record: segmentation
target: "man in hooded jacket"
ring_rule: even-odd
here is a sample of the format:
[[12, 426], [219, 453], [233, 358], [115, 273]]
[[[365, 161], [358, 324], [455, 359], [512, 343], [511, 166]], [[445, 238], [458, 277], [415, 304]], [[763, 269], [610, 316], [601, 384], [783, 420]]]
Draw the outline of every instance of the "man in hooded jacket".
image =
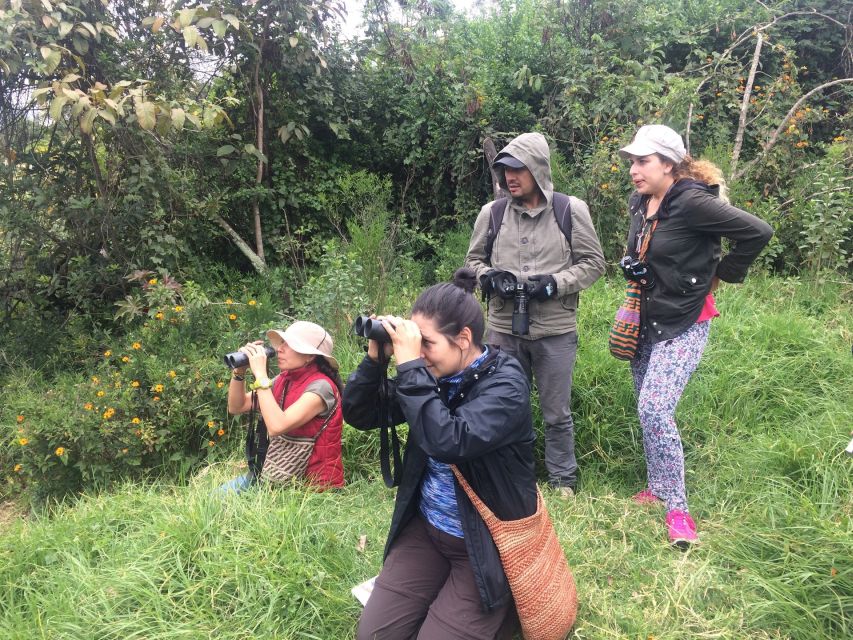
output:
[[[489, 344], [496, 345], [519, 360], [529, 378], [535, 378], [545, 427], [545, 464], [550, 484], [567, 496], [573, 495], [577, 479], [577, 463], [574, 450], [574, 427], [570, 409], [572, 377], [577, 347], [576, 315], [579, 292], [591, 286], [604, 272], [605, 264], [601, 247], [585, 202], [570, 195], [571, 241], [567, 238], [554, 213], [554, 195], [550, 164], [550, 151], [546, 139], [540, 133], [524, 133], [513, 139], [497, 156], [494, 164], [500, 175], [500, 185], [510, 193], [501, 224], [488, 255], [488, 238], [493, 202], [487, 203], [480, 211], [475, 224], [465, 264], [476, 271], [484, 294], [489, 297]], [[515, 336], [512, 331], [513, 282], [526, 283], [529, 296], [529, 334]]]

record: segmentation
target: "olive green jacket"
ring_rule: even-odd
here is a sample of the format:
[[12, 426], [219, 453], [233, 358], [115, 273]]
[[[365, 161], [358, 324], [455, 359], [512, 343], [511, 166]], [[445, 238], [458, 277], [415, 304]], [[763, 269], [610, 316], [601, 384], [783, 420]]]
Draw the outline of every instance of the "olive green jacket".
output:
[[[478, 213], [466, 258], [466, 264], [476, 272], [478, 278], [493, 268], [511, 272], [523, 283], [532, 275], [552, 275], [557, 285], [557, 295], [545, 301], [530, 301], [530, 333], [523, 338], [534, 339], [576, 331], [576, 314], [579, 292], [589, 287], [603, 274], [605, 267], [604, 257], [586, 202], [570, 196], [572, 222], [571, 247], [558, 225], [552, 208], [553, 194], [549, 148], [544, 136], [538, 133], [526, 133], [514, 138], [497, 157], [509, 155], [523, 162], [531, 172], [546, 200], [543, 206], [528, 210], [512, 199], [508, 202], [500, 230], [495, 238], [490, 261], [486, 261], [485, 247], [491, 213], [492, 202], [487, 203]], [[501, 333], [511, 333], [513, 302], [493, 295], [489, 303], [489, 327]], [[501, 186], [506, 187], [505, 179], [501, 175]]]

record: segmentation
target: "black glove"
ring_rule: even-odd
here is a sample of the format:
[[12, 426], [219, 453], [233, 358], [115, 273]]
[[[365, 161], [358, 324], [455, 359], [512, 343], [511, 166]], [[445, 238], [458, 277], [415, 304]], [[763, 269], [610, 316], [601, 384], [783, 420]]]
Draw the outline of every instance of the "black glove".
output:
[[514, 296], [514, 291], [517, 280], [515, 276], [510, 272], [492, 269], [480, 277], [480, 285], [484, 296], [496, 295], [504, 299], [510, 299]]
[[552, 275], [540, 275], [528, 276], [528, 292], [531, 299], [541, 301], [557, 296], [557, 288], [556, 281]]

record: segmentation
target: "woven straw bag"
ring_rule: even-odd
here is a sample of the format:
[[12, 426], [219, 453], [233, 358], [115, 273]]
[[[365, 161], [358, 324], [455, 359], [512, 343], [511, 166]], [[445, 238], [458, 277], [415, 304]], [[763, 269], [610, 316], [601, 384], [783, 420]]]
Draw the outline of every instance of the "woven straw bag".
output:
[[508, 521], [499, 520], [477, 495], [455, 465], [450, 465], [457, 479], [488, 527], [499, 553], [513, 596], [523, 635], [526, 640], [562, 640], [568, 635], [575, 621], [578, 603], [574, 579], [550, 519], [540, 491], [537, 486], [537, 510], [533, 515], [518, 520]]

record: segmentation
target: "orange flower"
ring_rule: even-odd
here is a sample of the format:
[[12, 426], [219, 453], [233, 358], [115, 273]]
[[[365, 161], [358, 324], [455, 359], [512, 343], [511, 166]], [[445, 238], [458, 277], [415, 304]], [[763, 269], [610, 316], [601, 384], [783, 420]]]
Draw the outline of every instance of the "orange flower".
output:
[[232, 299], [228, 298], [225, 300], [225, 304], [228, 305], [234, 304], [233, 303]]
[[18, 473], [19, 472], [22, 470], [23, 466], [20, 464], [16, 464], [14, 467], [14, 472]]
[[137, 350], [141, 349], [141, 345], [139, 342], [134, 342], [132, 345], [133, 350]]
[[153, 386], [153, 390], [158, 393], [162, 393], [164, 389], [164, 386], [161, 384], [157, 384]]
[[224, 435], [225, 433], [224, 429], [220, 428], [217, 432], [217, 436], [218, 434], [220, 437]]
[[55, 453], [56, 455], [60, 457], [64, 455], [65, 453], [65, 448], [60, 446], [61, 447], [56, 448]]
[[156, 402], [160, 400], [160, 397], [158, 396], [154, 396], [152, 399], [152, 401]]
[[123, 356], [121, 359], [122, 362], [124, 363], [128, 363], [130, 360], [131, 359], [127, 356]]
[[127, 448], [124, 448], [120, 450], [122, 454], [126, 454], [128, 453], [128, 449]]
[[161, 320], [165, 317], [164, 316], [163, 312], [157, 312], [154, 317], [159, 320]]
[[134, 388], [138, 388], [140, 385], [139, 381], [135, 380], [134, 379], [131, 383], [131, 386]]
[[109, 357], [113, 354], [112, 353], [110, 350], [106, 350], [103, 355], [108, 358]]
[[88, 411], [89, 411], [93, 410], [94, 406], [93, 403], [89, 402], [88, 402], [84, 404], [84, 409]]
[[25, 416], [23, 415], [18, 415], [17, 418], [16, 417], [18, 423], [20, 423], [24, 422], [25, 418]]
[[113, 417], [115, 413], [115, 409], [111, 407], [108, 407], [106, 411], [102, 414], [102, 416], [104, 420], [108, 420]]
[[229, 320], [233, 321], [237, 319], [237, 315], [235, 314], [230, 314], [229, 316]]
[[603, 190], [608, 190], [609, 188], [609, 184], [607, 183], [603, 183], [600, 185], [600, 189]]
[[208, 446], [211, 447], [215, 446], [215, 441], [209, 439]]
[[21, 446], [25, 446], [29, 443], [29, 439], [24, 437], [20, 437], [18, 441]]

